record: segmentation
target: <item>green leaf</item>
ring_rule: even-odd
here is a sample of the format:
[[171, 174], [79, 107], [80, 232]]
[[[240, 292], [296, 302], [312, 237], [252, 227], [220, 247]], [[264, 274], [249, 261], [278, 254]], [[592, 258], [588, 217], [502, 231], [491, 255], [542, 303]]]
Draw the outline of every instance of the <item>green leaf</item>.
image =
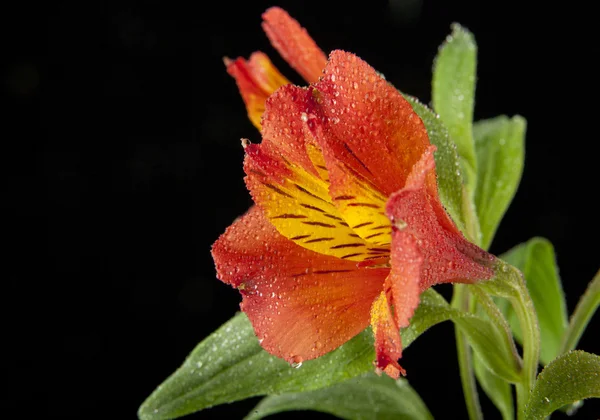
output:
[[[511, 386], [508, 382], [502, 379], [489, 370], [482, 361], [479, 355], [475, 354], [473, 358], [473, 364], [476, 377], [485, 393], [499, 410], [504, 420], [513, 420], [514, 416], [513, 400]], [[505, 338], [513, 350], [516, 358], [520, 360], [512, 337], [512, 333], [509, 325], [499, 308], [495, 305], [494, 300], [477, 285], [473, 285], [469, 287], [473, 294], [474, 300], [470, 301], [475, 305], [475, 312], [481, 316], [487, 316], [505, 334]]]
[[471, 313], [461, 311], [452, 307], [438, 294], [431, 289], [421, 295], [421, 301], [408, 327], [402, 330], [402, 342], [405, 347], [411, 344], [414, 339], [432, 326], [447, 320], [452, 320], [456, 326], [462, 330], [475, 352], [479, 354], [484, 364], [493, 372], [500, 377], [510, 382], [515, 382], [520, 379], [519, 372], [520, 367], [515, 359], [511, 345], [507, 340], [504, 332], [499, 330], [493, 323], [488, 320]]
[[586, 398], [600, 398], [600, 356], [580, 351], [570, 351], [550, 362], [540, 374], [531, 392], [529, 401], [526, 410], [526, 419], [531, 420], [543, 419], [554, 411], [564, 406]]
[[475, 373], [478, 380], [483, 390], [500, 412], [504, 420], [514, 420], [514, 415], [513, 400], [511, 386], [510, 384], [499, 377], [486, 368], [479, 355], [475, 354], [473, 361]]
[[452, 26], [452, 32], [441, 46], [434, 62], [433, 72], [432, 95], [433, 108], [439, 114], [442, 121], [448, 128], [451, 137], [457, 145], [469, 186], [473, 187], [475, 178], [470, 175], [477, 173], [477, 165], [472, 130], [473, 113], [476, 78], [477, 47], [472, 34], [455, 22]]
[[269, 396], [262, 400], [245, 420], [258, 420], [270, 415], [285, 411], [298, 410], [312, 410], [328, 413], [343, 419], [363, 420], [376, 418], [382, 420], [388, 419], [411, 420], [434, 419], [419, 396], [403, 378], [396, 381], [384, 375], [379, 377], [372, 373], [339, 383], [327, 388], [314, 391]]
[[[265, 352], [260, 346], [250, 323], [244, 314], [239, 313], [196, 347], [179, 369], [163, 382], [141, 406], [137, 415], [143, 420], [172, 419], [213, 406], [261, 395], [309, 391], [329, 386], [373, 370], [372, 362], [375, 358], [372, 333], [369, 328], [339, 348], [317, 359], [305, 362], [300, 368], [294, 369], [284, 361]], [[408, 347], [419, 335], [435, 324], [451, 319], [474, 340], [474, 347], [487, 354], [486, 361], [500, 367], [511, 379], [513, 370], [498, 362], [505, 357], [504, 347], [497, 344], [502, 338], [489, 322], [450, 307], [443, 297], [430, 288], [421, 295], [421, 303], [411, 321], [411, 326], [401, 331], [404, 348]]]
[[154, 391], [138, 410], [138, 417], [143, 420], [171, 419], [216, 405], [240, 400], [254, 396], [276, 393], [306, 391], [321, 388], [359, 375], [373, 370], [374, 350], [372, 332], [367, 329], [339, 348], [317, 359], [305, 362], [301, 367], [294, 369], [286, 362], [269, 354], [260, 347], [250, 323], [244, 314], [239, 313], [198, 345], [188, 357], [182, 366]]
[[492, 119], [476, 122], [473, 128], [477, 158], [477, 181], [474, 198], [482, 234], [482, 248], [487, 249], [490, 245], [499, 224], [515, 194], [521, 178], [524, 162], [524, 143], [526, 127], [526, 120], [517, 115], [511, 119], [505, 116], [500, 116]]
[[463, 207], [463, 182], [458, 154], [455, 145], [448, 134], [448, 130], [434, 112], [421, 103], [416, 99], [407, 95], [403, 95], [411, 104], [414, 110], [424, 123], [431, 143], [438, 148], [434, 154], [435, 160], [440, 200], [453, 220], [461, 231], [465, 233], [465, 217]]
[[589, 322], [600, 305], [600, 269], [589, 284], [586, 290], [579, 300], [572, 315], [565, 333], [563, 336], [561, 347], [561, 352], [564, 352], [575, 349], [581, 336], [587, 327]]
[[[541, 347], [540, 359], [544, 364], [558, 356], [563, 335], [567, 327], [567, 313], [566, 306], [553, 248], [548, 240], [537, 237], [517, 246], [500, 257], [520, 270], [523, 274], [538, 317], [540, 327]], [[506, 315], [517, 340], [522, 341], [522, 334], [519, 323], [514, 312], [511, 307], [506, 306]]]

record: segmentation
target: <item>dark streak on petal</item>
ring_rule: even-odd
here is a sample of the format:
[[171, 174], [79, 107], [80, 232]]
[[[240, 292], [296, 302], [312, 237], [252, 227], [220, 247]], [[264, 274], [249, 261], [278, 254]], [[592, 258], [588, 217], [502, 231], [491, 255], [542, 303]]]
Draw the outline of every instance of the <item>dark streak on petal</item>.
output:
[[300, 223], [302, 223], [308, 225], [325, 227], [330, 228], [335, 228], [335, 225], [328, 224], [320, 222], [308, 221], [304, 221]]
[[365, 239], [369, 239], [385, 234], [382, 232], [378, 233], [376, 233], [365, 237]]
[[258, 170], [254, 169], [251, 169], [248, 171], [254, 174], [262, 177], [267, 178], [267, 175], [264, 173]]
[[335, 240], [333, 239], [335, 238], [325, 237], [323, 238], [317, 238], [309, 240], [304, 242], [305, 244], [312, 243], [327, 241]]
[[366, 203], [357, 202], [353, 203], [348, 203], [348, 206], [353, 207], [363, 207], [376, 208], [380, 208], [378, 205], [370, 203]]
[[379, 225], [369, 229], [373, 231], [378, 230], [387, 229], [391, 229], [391, 225]]
[[307, 238], [311, 236], [312, 235], [299, 235], [301, 236], [296, 236], [289, 239], [293, 240], [298, 240]]
[[327, 201], [316, 195], [310, 192], [304, 188], [296, 184], [293, 185], [295, 185], [297, 189], [310, 196], [319, 200], [324, 201], [322, 202], [327, 202]]
[[273, 217], [273, 219], [289, 219], [287, 218], [294, 219], [303, 219], [308, 217], [303, 215], [287, 214], [283, 214]]
[[359, 228], [373, 224], [373, 222], [364, 222], [366, 223], [362, 223], [358, 225], [352, 227], [352, 229], [356, 229]]
[[354, 253], [352, 254], [348, 254], [341, 257], [339, 258], [344, 259], [345, 259], [353, 257], [362, 255], [362, 253]]
[[317, 211], [321, 213], [325, 213], [325, 211], [317, 207], [310, 205], [302, 203], [300, 205], [305, 208]]
[[356, 160], [368, 173], [372, 175], [372, 173], [369, 169], [355, 154], [346, 143], [342, 143], [345, 148]]
[[310, 273], [304, 272], [300, 273], [291, 275], [291, 277], [299, 277], [304, 276]]
[[390, 252], [390, 250], [386, 248], [369, 248], [369, 251], [380, 252], [386, 252], [386, 253]]
[[348, 244], [342, 244], [330, 247], [330, 249], [335, 249], [348, 248], [366, 246], [362, 243], [352, 243]]
[[265, 183], [262, 184], [266, 186], [266, 187], [280, 194], [289, 198], [294, 198], [293, 196], [289, 194], [275, 186], [271, 184]]

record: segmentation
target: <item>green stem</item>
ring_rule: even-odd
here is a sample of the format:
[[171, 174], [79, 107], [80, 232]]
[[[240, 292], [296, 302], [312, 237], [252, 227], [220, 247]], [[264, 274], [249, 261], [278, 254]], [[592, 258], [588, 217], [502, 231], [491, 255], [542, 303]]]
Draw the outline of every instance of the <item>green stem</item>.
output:
[[[498, 307], [489, 295], [479, 285], [473, 285], [469, 288], [473, 296], [477, 298], [477, 301], [481, 307], [486, 313], [491, 322], [494, 323], [497, 328], [506, 344], [511, 350], [516, 371], [522, 371], [522, 361], [514, 341], [510, 326], [508, 322]], [[474, 312], [473, 308], [471, 311]]]
[[516, 386], [517, 392], [517, 397], [518, 419], [524, 419], [526, 405], [529, 399], [530, 392], [536, 379], [539, 363], [540, 341], [540, 333], [538, 321], [533, 302], [529, 294], [524, 280], [521, 273], [515, 268], [509, 265], [504, 265], [503, 270], [506, 268], [513, 279], [519, 293], [513, 299], [513, 306], [521, 327], [523, 334], [523, 359], [522, 382]]
[[[482, 420], [483, 416], [479, 402], [473, 366], [472, 353], [465, 336], [459, 329], [455, 327], [455, 332], [460, 376], [467, 409], [470, 420]], [[454, 293], [452, 301], [452, 306], [465, 311], [469, 311], [469, 292], [466, 285], [458, 284], [454, 284]]]
[[570, 320], [568, 327], [564, 334], [560, 354], [565, 353], [576, 348], [579, 340], [589, 322], [597, 309], [600, 305], [600, 270], [589, 284], [587, 289], [580, 299]]
[[496, 278], [479, 284], [481, 287], [493, 295], [503, 297], [510, 300], [520, 324], [522, 332], [523, 363], [521, 373], [521, 381], [516, 383], [517, 397], [517, 411], [519, 420], [525, 420], [525, 409], [528, 402], [530, 393], [536, 378], [539, 364], [540, 340], [540, 333], [538, 320], [534, 305], [526, 286], [523, 276], [519, 270], [498, 258], [495, 268]]

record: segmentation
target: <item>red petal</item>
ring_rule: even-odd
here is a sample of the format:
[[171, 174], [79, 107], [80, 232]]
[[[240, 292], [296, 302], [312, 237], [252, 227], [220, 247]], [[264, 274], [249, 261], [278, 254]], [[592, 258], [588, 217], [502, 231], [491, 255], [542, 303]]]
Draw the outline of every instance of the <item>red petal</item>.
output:
[[393, 233], [393, 244], [391, 256], [391, 271], [385, 283], [386, 294], [382, 293], [378, 299], [373, 305], [371, 319], [375, 337], [376, 359], [376, 366], [378, 371], [384, 371], [390, 376], [396, 379], [400, 373], [405, 375], [405, 371], [399, 366], [398, 361], [402, 354], [402, 346], [399, 329], [409, 326], [409, 321], [418, 305], [420, 291], [419, 282], [423, 259], [413, 237], [405, 231], [395, 229]]
[[267, 351], [292, 363], [296, 363], [318, 357], [338, 347], [368, 326], [371, 304], [381, 291], [389, 269], [357, 268], [354, 262], [320, 254], [307, 250], [286, 239], [275, 230], [258, 207], [253, 207], [248, 213], [237, 220], [214, 244], [212, 252], [216, 265], [218, 277], [223, 281], [240, 289], [244, 297], [241, 307], [249, 318], [263, 346]]
[[278, 7], [271, 7], [262, 16], [264, 20], [262, 26], [272, 44], [286, 61], [309, 83], [313, 83], [318, 80], [327, 61], [325, 54], [316, 44], [304, 28], [284, 10]]
[[289, 83], [287, 79], [281, 75], [264, 53], [260, 52], [253, 53], [248, 61], [240, 57], [235, 60], [231, 60], [225, 57], [224, 61], [228, 73], [235, 79], [247, 109], [249, 118], [257, 128], [261, 129], [261, 117], [265, 109], [265, 102], [269, 96], [278, 88]]
[[376, 360], [375, 361], [376, 371], [379, 375], [383, 371], [396, 380], [401, 372], [405, 376], [405, 370], [399, 365], [398, 360], [401, 356], [401, 340], [398, 326], [392, 314], [386, 292], [381, 292], [379, 296], [372, 305], [371, 314], [371, 323], [374, 335], [375, 341]]
[[266, 152], [276, 156], [282, 156], [288, 161], [298, 165], [308, 172], [317, 176], [317, 172], [307, 153], [305, 137], [305, 127], [301, 117], [307, 106], [308, 90], [292, 85], [286, 85], [275, 92], [266, 102], [266, 108], [263, 119], [262, 141], [261, 146]]
[[331, 53], [322, 79], [314, 87], [313, 111], [317, 118], [315, 125], [321, 125], [323, 138], [334, 157], [369, 181], [386, 197], [403, 187], [413, 165], [417, 162], [429, 143], [425, 127], [410, 105], [393, 86], [389, 84], [371, 67], [355, 55], [341, 51], [335, 51]]
[[354, 231], [363, 239], [379, 246], [390, 246], [391, 225], [385, 211], [387, 196], [383, 195], [368, 179], [369, 175], [362, 175], [344, 163], [344, 156], [347, 161], [356, 159], [350, 156], [348, 151], [341, 147], [336, 149], [337, 137], [323, 124], [319, 124], [318, 119], [312, 115], [307, 124], [315, 141], [321, 149], [330, 182], [329, 193], [339, 212], [350, 226], [355, 227]]
[[[423, 260], [419, 283], [422, 291], [435, 284], [454, 282], [470, 283], [492, 277], [494, 273], [491, 267], [494, 257], [466, 240], [450, 221], [436, 195], [431, 195], [431, 181], [435, 176], [435, 165], [433, 154], [435, 147], [431, 146], [423, 155], [412, 171], [406, 182], [406, 187], [390, 196], [387, 206], [387, 213], [393, 225], [392, 253], [397, 253], [397, 248], [406, 247], [408, 235], [415, 240]], [[400, 265], [394, 263], [394, 257], [392, 257], [393, 272]]]

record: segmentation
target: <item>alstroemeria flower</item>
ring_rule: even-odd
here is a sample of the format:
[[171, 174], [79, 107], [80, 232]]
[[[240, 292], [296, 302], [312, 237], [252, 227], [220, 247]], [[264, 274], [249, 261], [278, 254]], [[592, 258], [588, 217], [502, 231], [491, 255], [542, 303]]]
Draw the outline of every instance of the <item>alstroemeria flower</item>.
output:
[[[304, 28], [286, 12], [278, 7], [272, 7], [263, 14], [263, 22], [262, 26], [271, 43], [288, 63], [293, 68], [309, 83], [314, 83], [318, 80], [327, 61], [326, 56], [319, 48]], [[257, 51], [252, 54], [249, 60], [239, 57], [233, 61], [226, 57], [224, 61], [229, 74], [234, 77], [246, 106], [249, 118], [256, 127], [261, 129], [261, 117], [265, 109], [265, 103], [268, 97], [280, 87], [290, 83], [277, 69], [264, 53]]]
[[419, 301], [419, 293], [436, 284], [454, 282], [469, 283], [493, 277], [492, 263], [494, 257], [467, 241], [447, 214], [439, 199], [432, 146], [423, 123], [407, 101], [371, 67], [353, 54], [335, 50], [330, 56], [319, 80], [306, 88], [284, 85], [267, 99], [262, 122], [262, 142], [254, 145], [244, 139], [246, 183], [256, 205], [230, 226], [214, 245], [212, 251], [219, 279], [239, 289], [243, 297], [241, 308], [249, 318], [264, 350], [293, 364], [316, 358], [338, 347], [371, 325], [375, 336], [376, 368], [395, 378], [404, 372], [398, 362], [401, 355], [400, 328], [406, 327]]

